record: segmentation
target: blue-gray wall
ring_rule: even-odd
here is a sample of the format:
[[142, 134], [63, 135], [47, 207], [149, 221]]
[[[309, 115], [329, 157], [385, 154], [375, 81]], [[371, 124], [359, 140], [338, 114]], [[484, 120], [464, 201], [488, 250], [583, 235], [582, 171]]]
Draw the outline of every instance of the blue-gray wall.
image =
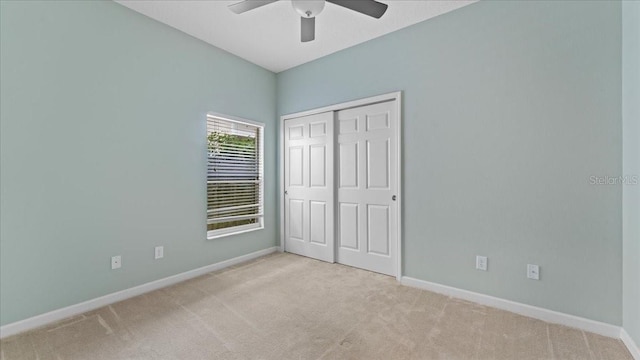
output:
[[[623, 2], [622, 10], [623, 16], [623, 122], [623, 174], [627, 176], [640, 176], [640, 2]], [[624, 253], [623, 266], [623, 325], [628, 334], [633, 338], [636, 344], [640, 347], [640, 184], [623, 186], [623, 249]]]
[[[280, 115], [398, 90], [403, 90], [404, 275], [508, 299], [617, 325], [622, 325], [622, 187], [590, 185], [591, 176], [617, 176], [622, 172], [621, 130], [621, 6], [620, 2], [533, 1], [525, 2], [483, 1], [278, 74], [278, 111]], [[541, 281], [526, 279], [526, 263], [541, 265]], [[489, 272], [475, 271], [475, 254], [489, 256]]]
[[[274, 74], [110, 1], [0, 1], [1, 67], [1, 151], [0, 324], [5, 324], [205, 265], [276, 245], [276, 107]], [[209, 241], [205, 232], [205, 115], [209, 110], [265, 122], [266, 230]], [[110, 256], [122, 254], [124, 267], [116, 271], [110, 270]], [[153, 261], [153, 249], [157, 245], [165, 246], [165, 259]]]

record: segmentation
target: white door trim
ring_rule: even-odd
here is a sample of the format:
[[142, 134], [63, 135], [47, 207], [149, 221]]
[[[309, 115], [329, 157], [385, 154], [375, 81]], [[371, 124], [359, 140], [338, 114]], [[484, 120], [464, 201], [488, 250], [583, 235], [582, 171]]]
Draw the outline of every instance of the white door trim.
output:
[[285, 176], [284, 161], [284, 123], [286, 120], [325, 112], [343, 110], [356, 107], [389, 101], [395, 101], [398, 117], [396, 149], [397, 158], [395, 171], [398, 178], [397, 185], [397, 204], [398, 214], [396, 261], [397, 266], [396, 279], [401, 282], [402, 276], [402, 224], [402, 150], [402, 109], [401, 91], [389, 93], [375, 96], [346, 102], [290, 114], [284, 115], [280, 117], [279, 136], [280, 147], [279, 151], [280, 155], [280, 177], [279, 181], [280, 185], [279, 199], [280, 209], [280, 252], [285, 251], [284, 243], [285, 232], [284, 193], [285, 187], [284, 180]]

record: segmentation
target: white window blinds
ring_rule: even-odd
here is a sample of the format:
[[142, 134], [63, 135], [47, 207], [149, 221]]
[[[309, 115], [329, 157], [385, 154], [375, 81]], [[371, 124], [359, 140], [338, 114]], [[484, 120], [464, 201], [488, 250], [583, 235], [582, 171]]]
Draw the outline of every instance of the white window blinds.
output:
[[207, 127], [208, 156], [207, 173], [207, 228], [209, 237], [221, 232], [230, 232], [247, 228], [258, 227], [262, 226], [263, 206], [263, 125], [213, 116], [208, 116]]

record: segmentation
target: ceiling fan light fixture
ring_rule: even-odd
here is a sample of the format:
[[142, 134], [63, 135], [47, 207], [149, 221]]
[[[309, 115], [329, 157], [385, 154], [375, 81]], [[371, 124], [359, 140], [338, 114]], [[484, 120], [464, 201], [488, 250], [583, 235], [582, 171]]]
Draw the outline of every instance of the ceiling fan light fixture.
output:
[[325, 4], [325, 0], [291, 0], [293, 8], [303, 17], [307, 18], [311, 18], [317, 16], [324, 8]]

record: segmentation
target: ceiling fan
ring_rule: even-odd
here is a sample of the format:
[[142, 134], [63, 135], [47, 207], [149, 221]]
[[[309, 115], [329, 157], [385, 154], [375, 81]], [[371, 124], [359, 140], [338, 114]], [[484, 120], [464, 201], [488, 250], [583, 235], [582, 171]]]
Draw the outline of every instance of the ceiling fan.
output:
[[[291, 0], [293, 7], [301, 16], [301, 42], [308, 42], [315, 39], [315, 17], [323, 10], [325, 5], [325, 0], [295, 0]], [[374, 0], [326, 0], [327, 2], [379, 19], [386, 11], [389, 6]], [[233, 13], [240, 14], [277, 1], [279, 0], [245, 0], [228, 6]]]

